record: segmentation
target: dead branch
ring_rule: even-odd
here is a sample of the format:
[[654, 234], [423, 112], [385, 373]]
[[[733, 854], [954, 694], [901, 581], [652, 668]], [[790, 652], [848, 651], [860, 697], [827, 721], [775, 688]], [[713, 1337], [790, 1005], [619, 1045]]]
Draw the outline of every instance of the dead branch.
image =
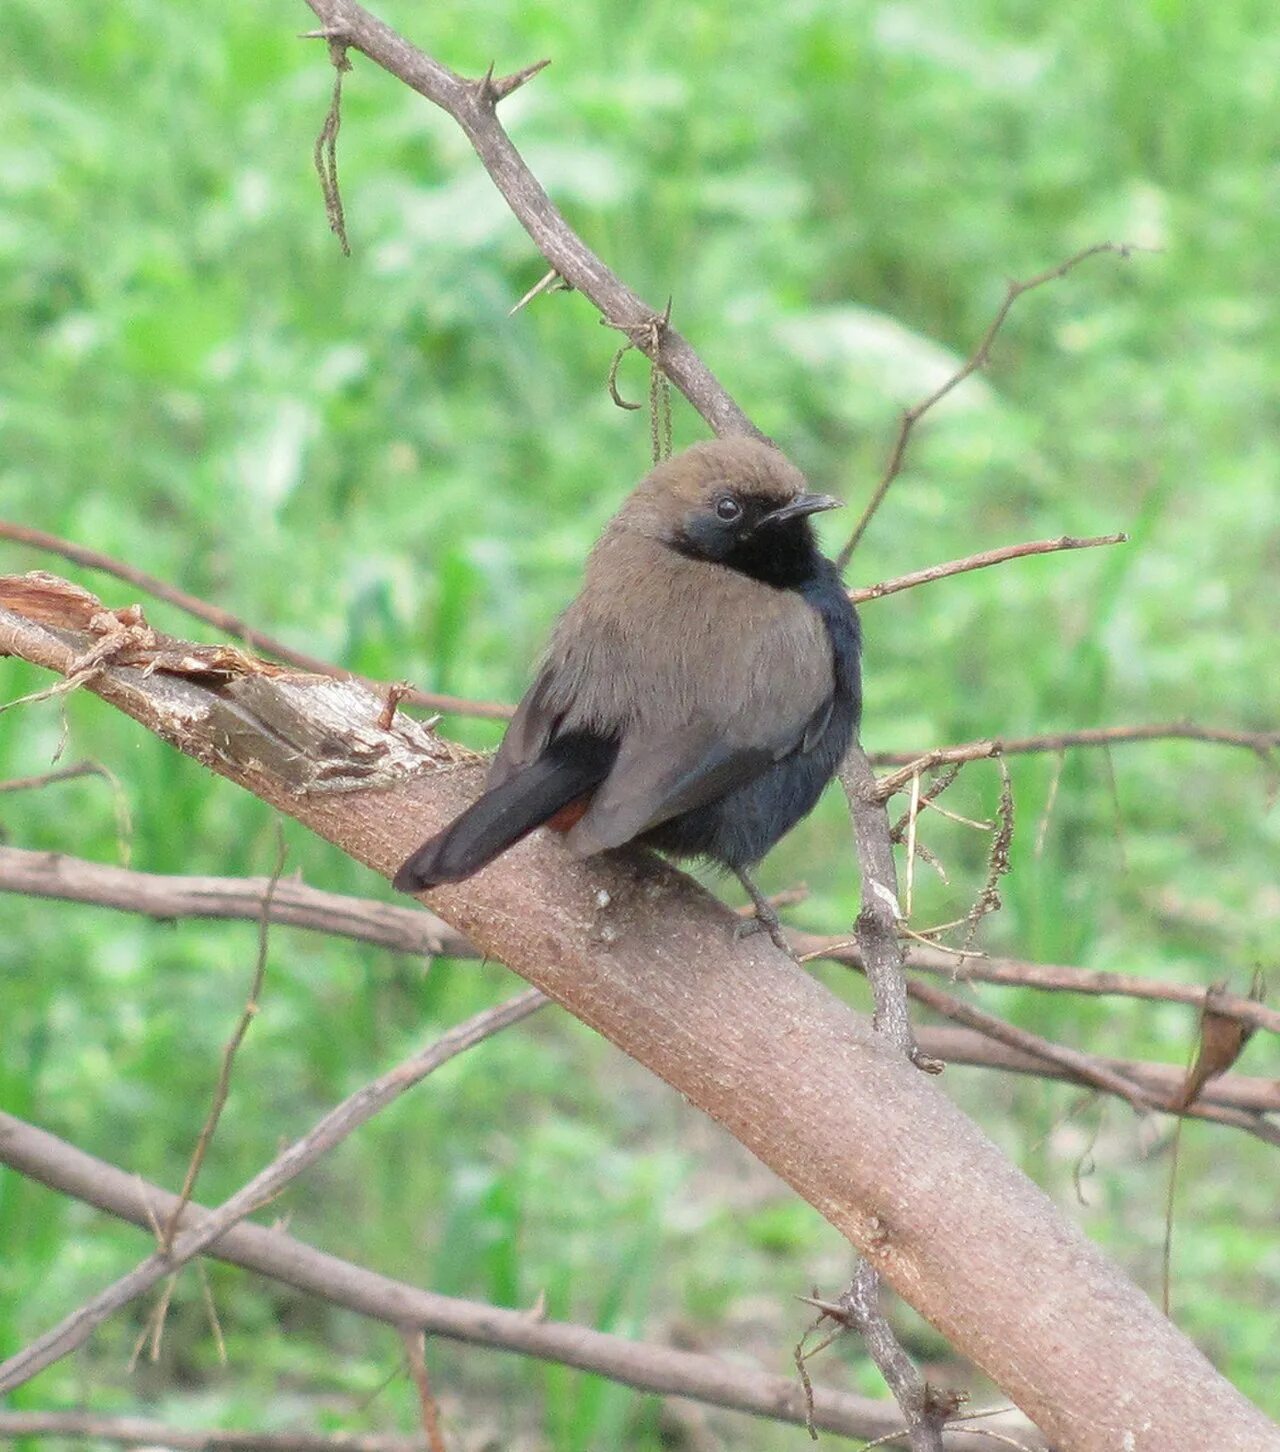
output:
[[[732, 942], [733, 914], [682, 875], [639, 852], [573, 863], [561, 845], [539, 833], [468, 881], [427, 895], [441, 916], [636, 1058], [716, 1119], [841, 1230], [889, 1283], [998, 1383], [1067, 1452], [1103, 1452], [1130, 1438], [1134, 1452], [1215, 1439], [1228, 1424], [1246, 1452], [1272, 1448], [1276, 1431], [935, 1087], [787, 956], [759, 937]], [[172, 643], [153, 659], [107, 664], [85, 687], [184, 751], [286, 812], [386, 877], [426, 833], [439, 828], [472, 798], [478, 783], [476, 764], [402, 716], [379, 732], [380, 700], [354, 683], [265, 673], [231, 661], [213, 678], [195, 648]], [[59, 593], [45, 577], [38, 580], [36, 620], [21, 612], [32, 582], [0, 581], [0, 650], [63, 674], [94, 640], [82, 592], [64, 585], [68, 619], [58, 623]]]
[[[279, 661], [313, 673], [339, 679], [357, 679], [377, 690], [387, 688], [291, 647], [261, 631], [225, 609], [179, 589], [121, 560], [42, 531], [8, 521], [0, 521], [0, 538], [58, 555], [78, 565], [115, 577], [245, 643]], [[494, 719], [509, 719], [514, 708], [498, 703], [477, 701], [408, 688], [401, 697], [429, 710]]]
[[987, 550], [956, 560], [933, 566], [869, 586], [852, 589], [847, 593], [856, 605], [956, 575], [1035, 555], [1091, 548], [1127, 542], [1129, 537], [1124, 532], [1094, 537], [1065, 536]]
[[1127, 259], [1133, 250], [1126, 245], [1104, 242], [1083, 249], [1059, 264], [1025, 280], [1009, 280], [1003, 300], [977, 347], [964, 364], [931, 394], [903, 412], [894, 444], [880, 481], [837, 559], [838, 566], [843, 571], [892, 484], [901, 472], [908, 444], [915, 427], [930, 410], [968, 378], [989, 362], [991, 348], [1015, 303], [1024, 294], [1063, 277], [1084, 261], [1100, 254], [1109, 253]]
[[913, 776], [941, 765], [975, 761], [1010, 755], [1064, 751], [1069, 748], [1096, 747], [1108, 748], [1116, 745], [1174, 739], [1196, 741], [1248, 749], [1271, 765], [1271, 754], [1280, 748], [1280, 729], [1255, 732], [1206, 726], [1190, 722], [1164, 723], [1090, 728], [1019, 738], [996, 738], [933, 749], [922, 753], [874, 752], [870, 758], [874, 765], [901, 765], [901, 769], [879, 779], [879, 792], [883, 800], [908, 786]]
[[[1077, 1083], [1081, 1082], [1071, 1070], [996, 1040], [982, 1031], [959, 1026], [918, 1025], [914, 1031], [922, 1049], [951, 1065], [967, 1065]], [[1197, 1101], [1247, 1111], [1255, 1115], [1280, 1114], [1280, 1079], [1224, 1073], [1207, 1083]], [[1185, 1072], [1179, 1065], [1090, 1055], [1091, 1060], [1140, 1086], [1173, 1113], [1185, 1081]]]
[[[209, 1246], [206, 1253], [395, 1328], [408, 1324], [459, 1342], [566, 1364], [651, 1393], [683, 1397], [796, 1425], [804, 1420], [803, 1400], [792, 1380], [710, 1355], [639, 1342], [578, 1325], [547, 1320], [524, 1312], [440, 1295], [393, 1280], [306, 1245], [281, 1230], [242, 1221]], [[176, 1207], [178, 1197], [0, 1111], [0, 1162], [52, 1188], [136, 1225], [146, 1233]], [[878, 1437], [902, 1424], [896, 1405], [817, 1386], [814, 1390], [814, 1421], [825, 1431], [863, 1438]], [[194, 1204], [183, 1213], [183, 1227], [201, 1224], [209, 1210]], [[949, 1452], [972, 1447], [972, 1441], [947, 1440]]]
[[136, 1268], [71, 1313], [56, 1326], [0, 1364], [0, 1392], [9, 1392], [81, 1345], [104, 1320], [203, 1251], [229, 1229], [279, 1194], [289, 1183], [375, 1113], [453, 1057], [540, 1008], [547, 1001], [537, 990], [528, 990], [503, 1004], [473, 1016], [409, 1059], [344, 1100], [240, 1190], [193, 1226], [146, 1258]]
[[1280, 1145], [1280, 1127], [1255, 1112], [1201, 1102], [1183, 1106], [1176, 1095], [1171, 1101], [1163, 1100], [1098, 1057], [1036, 1035], [924, 982], [908, 981], [909, 996], [956, 1023], [974, 1029], [1003, 1044], [1057, 1066], [1065, 1075], [1099, 1090], [1120, 1096], [1140, 1111], [1151, 1110], [1206, 1119], [1239, 1128], [1267, 1142]]

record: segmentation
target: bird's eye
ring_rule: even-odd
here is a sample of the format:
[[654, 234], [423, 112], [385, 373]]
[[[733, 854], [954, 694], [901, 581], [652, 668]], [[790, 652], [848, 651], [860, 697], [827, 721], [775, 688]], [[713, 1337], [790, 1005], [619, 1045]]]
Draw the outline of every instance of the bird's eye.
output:
[[742, 505], [731, 496], [722, 495], [715, 502], [714, 507], [717, 517], [723, 522], [731, 522], [740, 518], [742, 514]]

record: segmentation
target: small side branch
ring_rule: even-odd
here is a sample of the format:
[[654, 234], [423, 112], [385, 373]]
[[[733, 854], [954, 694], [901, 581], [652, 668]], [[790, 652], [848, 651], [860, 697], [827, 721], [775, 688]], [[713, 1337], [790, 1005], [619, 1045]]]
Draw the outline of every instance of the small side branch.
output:
[[894, 481], [901, 472], [908, 444], [914, 428], [927, 413], [962, 383], [988, 363], [992, 346], [1015, 303], [1025, 294], [1063, 277], [1084, 261], [1106, 252], [1127, 259], [1134, 249], [1126, 245], [1104, 242], [1083, 249], [1059, 264], [1025, 280], [1010, 280], [1003, 300], [977, 347], [964, 364], [931, 394], [902, 413], [898, 432], [881, 480], [837, 559], [838, 566], [843, 571]]
[[1280, 730], [1250, 731], [1213, 727], [1186, 721], [1088, 728], [1019, 738], [995, 738], [939, 748], [917, 754], [902, 752], [879, 752], [869, 755], [874, 765], [901, 765], [901, 769], [879, 779], [878, 794], [883, 801], [909, 785], [914, 776], [942, 765], [971, 762], [1010, 755], [1055, 752], [1071, 748], [1100, 747], [1163, 740], [1187, 740], [1249, 749], [1269, 766], [1275, 766], [1274, 755], [1280, 746]]
[[873, 585], [849, 590], [850, 599], [857, 605], [945, 578], [1029, 556], [1125, 543], [1129, 537], [1123, 532], [1094, 537], [1065, 536], [987, 550], [953, 561], [933, 566]]

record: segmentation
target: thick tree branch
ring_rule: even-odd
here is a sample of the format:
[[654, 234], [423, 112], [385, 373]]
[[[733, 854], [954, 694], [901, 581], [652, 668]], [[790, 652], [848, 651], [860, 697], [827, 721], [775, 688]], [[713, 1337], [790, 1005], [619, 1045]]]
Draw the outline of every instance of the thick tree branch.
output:
[[[227, 610], [181, 590], [121, 560], [51, 534], [20, 524], [0, 520], [0, 538], [50, 553], [131, 584], [154, 597], [277, 660], [314, 673], [340, 679], [357, 679], [373, 689], [385, 691], [388, 687], [304, 653], [259, 630]], [[429, 710], [492, 719], [509, 719], [513, 709], [505, 704], [472, 700], [410, 688], [403, 691], [400, 698]]]
[[[683, 876], [639, 852], [574, 863], [560, 844], [540, 836], [517, 847], [473, 879], [427, 895], [438, 914], [650, 1068], [722, 1124], [841, 1230], [888, 1282], [1006, 1390], [1065, 1452], [1166, 1452], [1170, 1445], [1220, 1444], [1226, 1426], [1243, 1452], [1272, 1452], [1278, 1433], [936, 1088], [823, 988], [760, 936], [734, 943], [732, 914]], [[100, 666], [84, 687], [385, 875], [473, 797], [478, 766], [402, 716], [379, 730], [380, 701], [355, 684], [264, 673], [246, 662], [180, 642], [133, 643], [128, 664], [101, 659], [102, 610], [85, 592], [39, 577], [0, 582], [0, 649], [66, 675], [97, 649]]]
[[[654, 1394], [680, 1396], [792, 1424], [805, 1420], [804, 1399], [795, 1381], [703, 1354], [643, 1343], [573, 1324], [550, 1321], [525, 1312], [440, 1295], [393, 1280], [312, 1248], [279, 1229], [243, 1222], [216, 1239], [206, 1253], [395, 1328], [410, 1325], [460, 1342], [566, 1364]], [[0, 1113], [0, 1161], [33, 1179], [148, 1231], [175, 1210], [178, 1197], [11, 1116]], [[898, 1409], [892, 1404], [816, 1386], [813, 1418], [822, 1430], [862, 1438], [880, 1437], [901, 1424]], [[198, 1225], [209, 1212], [202, 1206], [189, 1206], [180, 1222], [183, 1228]], [[959, 1434], [945, 1443], [951, 1452], [974, 1445]], [[1019, 1440], [1040, 1443], [1018, 1418]], [[334, 1452], [366, 1452], [358, 1445], [334, 1447]]]

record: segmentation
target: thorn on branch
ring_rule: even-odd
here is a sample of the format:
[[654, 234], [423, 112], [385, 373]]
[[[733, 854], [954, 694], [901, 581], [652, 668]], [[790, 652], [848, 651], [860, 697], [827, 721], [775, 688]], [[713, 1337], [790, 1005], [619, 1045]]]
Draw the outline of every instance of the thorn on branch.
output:
[[478, 101], [490, 110], [551, 64], [549, 56], [503, 77], [494, 78], [495, 62], [490, 63], [483, 77], [470, 84]]
[[532, 287], [527, 291], [509, 311], [508, 316], [513, 316], [537, 297], [545, 292], [574, 291], [572, 284], [566, 281], [557, 270], [553, 267]]

